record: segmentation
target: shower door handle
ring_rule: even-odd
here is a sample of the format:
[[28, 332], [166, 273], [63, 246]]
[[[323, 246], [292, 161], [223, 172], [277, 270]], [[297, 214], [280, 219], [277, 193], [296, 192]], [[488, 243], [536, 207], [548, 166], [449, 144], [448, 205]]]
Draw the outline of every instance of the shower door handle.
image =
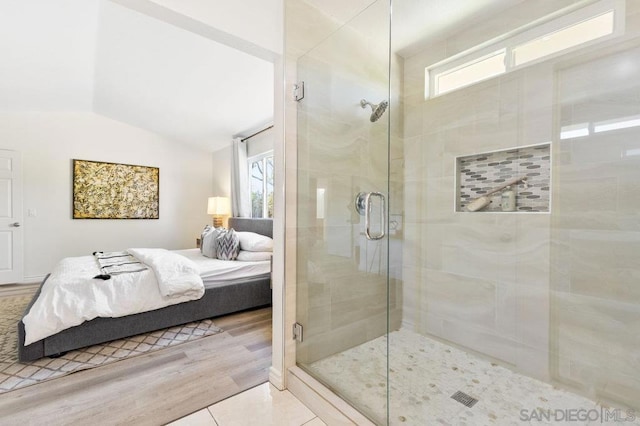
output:
[[[367, 239], [372, 240], [379, 240], [385, 237], [385, 216], [386, 206], [385, 197], [383, 193], [377, 192], [370, 192], [365, 195], [364, 203], [365, 205], [365, 235]], [[379, 197], [381, 201], [380, 215], [381, 231], [378, 235], [371, 235], [370, 230], [370, 219], [372, 207], [371, 200], [374, 197]]]

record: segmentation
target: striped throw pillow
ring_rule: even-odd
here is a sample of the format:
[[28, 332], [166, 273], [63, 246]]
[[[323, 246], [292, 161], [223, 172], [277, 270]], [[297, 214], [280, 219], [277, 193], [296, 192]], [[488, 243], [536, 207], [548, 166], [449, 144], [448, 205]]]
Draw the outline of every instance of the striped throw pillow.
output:
[[226, 232], [226, 228], [214, 228], [207, 225], [201, 236], [201, 245], [200, 249], [202, 254], [207, 257], [213, 258], [217, 258], [217, 238], [222, 234]]
[[227, 232], [222, 234], [217, 237], [216, 242], [216, 254], [218, 259], [223, 260], [234, 260], [237, 258], [240, 248], [239, 238], [233, 228], [230, 228]]

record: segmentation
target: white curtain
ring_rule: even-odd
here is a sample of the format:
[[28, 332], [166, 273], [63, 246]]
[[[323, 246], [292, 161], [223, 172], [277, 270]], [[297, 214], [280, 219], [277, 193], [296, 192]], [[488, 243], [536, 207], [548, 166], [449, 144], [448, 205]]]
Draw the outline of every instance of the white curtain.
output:
[[249, 180], [249, 173], [247, 159], [247, 144], [239, 138], [233, 139], [232, 152], [231, 177], [231, 195], [232, 217], [251, 217], [251, 204]]

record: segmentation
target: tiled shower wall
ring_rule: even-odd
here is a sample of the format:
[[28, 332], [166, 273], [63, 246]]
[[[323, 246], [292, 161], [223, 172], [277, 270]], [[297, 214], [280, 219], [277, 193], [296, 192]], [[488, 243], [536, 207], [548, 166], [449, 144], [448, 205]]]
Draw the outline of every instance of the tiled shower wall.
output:
[[[636, 126], [606, 131], [594, 131], [598, 122], [624, 122], [640, 112], [640, 82], [636, 77], [640, 72], [640, 48], [637, 43], [615, 53], [595, 51], [584, 61], [558, 72], [559, 127], [590, 123], [589, 135], [577, 138], [566, 138], [558, 143], [556, 152], [559, 159], [554, 178], [553, 226], [551, 232], [551, 284], [554, 310], [552, 314], [554, 330], [552, 344], [554, 377], [568, 384], [592, 389], [596, 396], [640, 409], [640, 306], [640, 127]], [[640, 25], [640, 2], [627, 3], [628, 11], [632, 3], [635, 9], [636, 35]], [[604, 76], [608, 84], [600, 84]]]
[[[456, 160], [469, 154], [511, 150], [515, 146], [541, 145], [553, 140], [553, 94], [546, 84], [553, 74], [549, 67], [539, 66], [516, 72], [429, 100], [424, 99], [424, 67], [444, 58], [432, 56], [436, 52], [445, 52], [445, 48], [435, 47], [405, 61], [406, 98], [405, 121], [405, 225], [403, 325], [417, 332], [437, 337], [504, 362], [521, 372], [545, 380], [549, 380], [549, 238], [550, 218], [548, 214], [500, 214], [457, 212]], [[518, 101], [533, 92], [526, 103]]]
[[[522, 177], [526, 178], [526, 183], [520, 182], [512, 187], [516, 197], [516, 210], [520, 212], [548, 212], [550, 204], [550, 143], [538, 146], [517, 148], [501, 151], [484, 153], [457, 158], [457, 187], [460, 194], [456, 204], [457, 211], [464, 211], [468, 203], [514, 179]], [[491, 204], [480, 211], [485, 212], [501, 212], [501, 191], [491, 195]]]
[[[403, 326], [497, 359], [517, 371], [549, 382], [562, 384], [590, 397], [638, 408], [640, 397], [640, 345], [634, 337], [640, 333], [640, 292], [637, 284], [640, 273], [640, 156], [640, 127], [595, 132], [596, 124], [639, 114], [640, 85], [636, 77], [640, 72], [640, 2], [626, 2], [626, 44], [617, 39], [606, 45], [562, 56], [561, 61], [550, 60], [431, 99], [424, 99], [424, 68], [508, 30], [504, 23], [517, 24], [560, 6], [560, 2], [531, 2], [521, 3], [511, 16], [497, 16], [446, 40], [435, 42], [405, 61], [405, 230]], [[508, 150], [515, 146], [542, 145], [550, 141], [553, 169], [551, 214], [488, 214], [456, 213], [456, 158], [474, 153]], [[589, 136], [560, 140], [560, 128], [588, 122]]]

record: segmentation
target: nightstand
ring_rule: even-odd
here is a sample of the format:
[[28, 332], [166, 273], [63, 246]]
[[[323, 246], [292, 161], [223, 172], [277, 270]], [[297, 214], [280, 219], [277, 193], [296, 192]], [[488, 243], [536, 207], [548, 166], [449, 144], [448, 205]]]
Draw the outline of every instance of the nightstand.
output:
[[196, 240], [196, 248], [200, 248], [201, 246], [201, 240], [202, 239], [198, 238]]

